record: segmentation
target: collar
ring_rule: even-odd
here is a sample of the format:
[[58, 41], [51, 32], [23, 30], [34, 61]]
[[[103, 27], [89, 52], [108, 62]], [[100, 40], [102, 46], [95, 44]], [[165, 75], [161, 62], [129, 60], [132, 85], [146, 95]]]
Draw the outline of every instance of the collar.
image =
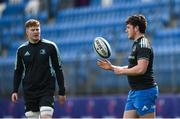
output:
[[134, 42], [137, 42], [144, 37], [146, 36], [142, 35], [141, 36], [134, 40]]
[[40, 43], [41, 42], [41, 38], [37, 43], [31, 43], [29, 40], [29, 44], [32, 45], [36, 45]]

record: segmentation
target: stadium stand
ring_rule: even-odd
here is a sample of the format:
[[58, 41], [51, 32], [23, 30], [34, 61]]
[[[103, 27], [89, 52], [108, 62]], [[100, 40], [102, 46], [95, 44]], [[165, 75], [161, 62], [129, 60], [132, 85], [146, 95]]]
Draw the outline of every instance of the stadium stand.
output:
[[[169, 0], [155, 1], [151, 0], [147, 1], [143, 0], [133, 1], [132, 0], [124, 1], [115, 0], [112, 6], [105, 7], [101, 7], [100, 2], [92, 1], [90, 6], [86, 7], [72, 8], [57, 11], [57, 16], [56, 14], [53, 23], [46, 22], [48, 21], [48, 15], [47, 11], [41, 11], [35, 16], [24, 14], [24, 10], [27, 2], [22, 2], [18, 4], [8, 4], [0, 20], [0, 25], [2, 29], [1, 42], [4, 46], [7, 46], [8, 53], [6, 59], [12, 59], [6, 61], [11, 61], [12, 66], [9, 67], [11, 70], [13, 66], [13, 60], [15, 57], [17, 47], [25, 40], [24, 34], [24, 30], [23, 26], [26, 19], [30, 18], [34, 18], [39, 19], [42, 23], [42, 36], [53, 41], [57, 43], [60, 49], [62, 57], [66, 68], [67, 63], [73, 64], [68, 66], [66, 74], [69, 81], [78, 80], [83, 74], [88, 74], [88, 70], [91, 70], [93, 75], [98, 75], [100, 76], [94, 76], [95, 81], [92, 85], [99, 87], [102, 87], [98, 84], [101, 84], [103, 88], [114, 85], [119, 88], [118, 92], [125, 88], [120, 84], [124, 83], [127, 84], [125, 79], [122, 83], [116, 83], [119, 81], [115, 81], [112, 74], [105, 74], [101, 71], [95, 71], [97, 67], [96, 68], [95, 60], [97, 57], [94, 52], [92, 47], [92, 43], [93, 39], [97, 36], [102, 36], [106, 38], [110, 43], [113, 47], [114, 55], [111, 57], [114, 62], [122, 65], [127, 63], [126, 61], [128, 50], [131, 46], [131, 42], [127, 40], [125, 32], [125, 25], [124, 23], [125, 19], [128, 15], [142, 13], [147, 17], [148, 21], [148, 34], [151, 40], [156, 54], [155, 61], [155, 73], [160, 86], [164, 87], [168, 87], [169, 84], [168, 80], [172, 79], [172, 76], [174, 81], [178, 82], [178, 76], [177, 72], [179, 71], [178, 59], [180, 42], [179, 41], [179, 28], [174, 28], [168, 27], [172, 20], [172, 13], [177, 16], [178, 10], [177, 6], [180, 2], [177, 0], [173, 0], [171, 5]], [[83, 64], [81, 68], [88, 68], [87, 72], [83, 70], [83, 72], [78, 73], [75, 69], [71, 75], [68, 74], [68, 70], [72, 68], [76, 69], [75, 65], [79, 62]], [[97, 81], [100, 79], [108, 78], [109, 81], [107, 81], [102, 84]], [[86, 75], [84, 78], [87, 83], [92, 79]], [[6, 80], [12, 80], [12, 72], [6, 74], [10, 77]], [[85, 65], [88, 61], [90, 60], [92, 67]], [[168, 90], [168, 88], [162, 88], [162, 92], [163, 91]], [[170, 66], [162, 64], [170, 63]], [[0, 64], [4, 64], [3, 59]], [[169, 86], [170, 90], [173, 84]], [[158, 30], [160, 29], [166, 29], [164, 30]], [[177, 23], [179, 23], [179, 19]], [[125, 87], [128, 85], [124, 85]], [[95, 93], [97, 92], [91, 91]]]

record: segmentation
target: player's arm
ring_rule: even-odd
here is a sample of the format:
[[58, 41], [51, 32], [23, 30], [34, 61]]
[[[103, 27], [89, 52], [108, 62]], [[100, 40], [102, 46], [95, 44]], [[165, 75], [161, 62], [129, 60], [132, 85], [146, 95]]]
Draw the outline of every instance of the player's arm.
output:
[[139, 61], [138, 59], [138, 64], [135, 66], [131, 68], [124, 68], [116, 67], [114, 68], [114, 72], [117, 74], [122, 74], [132, 76], [141, 75], [145, 73], [147, 69], [149, 62], [148, 60], [144, 59], [140, 59]]
[[60, 95], [64, 96], [65, 94], [64, 78], [64, 77], [61, 64], [60, 55], [58, 48], [55, 44], [54, 45], [51, 57], [52, 59], [52, 65], [55, 71], [56, 76], [58, 85], [59, 87], [59, 95]]
[[121, 68], [126, 69], [128, 69], [128, 66], [121, 66]]
[[116, 66], [111, 64], [111, 62], [106, 59], [101, 59], [103, 60], [98, 59], [97, 64], [98, 66], [106, 70], [109, 70], [114, 71], [114, 69], [119, 68], [126, 69], [129, 67], [127, 66]]
[[17, 51], [15, 63], [14, 75], [13, 84], [13, 88], [12, 99], [13, 103], [14, 101], [15, 103], [18, 98], [17, 94], [18, 92], [19, 87], [22, 79], [22, 74], [24, 69], [23, 64], [23, 62], [21, 56], [19, 55], [19, 51]]
[[138, 48], [137, 46], [137, 56], [138, 62], [137, 60], [137, 65], [131, 68], [124, 69], [120, 68], [116, 68], [115, 66], [114, 71], [116, 74], [123, 74], [131, 76], [141, 75], [145, 73], [147, 70], [147, 68], [149, 64], [149, 60], [151, 52], [151, 49], [147, 47], [143, 47], [139, 46]]
[[53, 50], [51, 58], [52, 58], [52, 64], [55, 71], [57, 81], [59, 88], [58, 96], [58, 100], [60, 104], [64, 104], [65, 100], [66, 100], [65, 91], [64, 81], [64, 77], [61, 65], [60, 54], [57, 46], [56, 45], [55, 43], [53, 49]]

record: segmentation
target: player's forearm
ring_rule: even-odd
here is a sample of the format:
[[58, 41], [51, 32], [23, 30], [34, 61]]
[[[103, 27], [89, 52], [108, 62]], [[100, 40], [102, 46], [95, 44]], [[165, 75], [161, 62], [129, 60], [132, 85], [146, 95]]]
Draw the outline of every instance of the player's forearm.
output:
[[22, 73], [17, 71], [15, 71], [14, 74], [13, 87], [13, 92], [16, 92], [17, 94], [21, 81]]
[[128, 69], [128, 66], [118, 66], [112, 65], [111, 68], [112, 66], [111, 70], [114, 71], [115, 68], [119, 68]]
[[128, 66], [120, 66], [124, 69], [128, 69]]
[[61, 96], [65, 95], [65, 91], [64, 80], [64, 76], [62, 70], [57, 71], [56, 69], [57, 84], [58, 82], [59, 89], [59, 93], [58, 91], [59, 95], [63, 95]]
[[123, 74], [131, 76], [141, 75], [145, 73], [146, 71], [144, 68], [137, 66], [130, 68], [126, 68], [122, 71], [122, 75]]

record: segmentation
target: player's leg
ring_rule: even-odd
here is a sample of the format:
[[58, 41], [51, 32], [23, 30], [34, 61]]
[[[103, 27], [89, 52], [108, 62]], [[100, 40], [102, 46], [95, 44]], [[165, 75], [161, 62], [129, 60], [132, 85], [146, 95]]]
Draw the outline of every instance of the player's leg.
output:
[[31, 100], [27, 99], [25, 99], [25, 115], [28, 119], [32, 118], [30, 119], [38, 119], [40, 116], [39, 108], [38, 101], [37, 99], [32, 100], [31, 98]]
[[155, 114], [156, 116], [155, 112], [151, 112], [153, 113], [148, 113], [142, 116], [139, 117], [141, 118], [155, 118], [156, 117]]
[[52, 118], [54, 110], [54, 97], [52, 96], [43, 96], [40, 101], [40, 117], [43, 118], [47, 118], [45, 119], [49, 118]]
[[25, 111], [25, 116], [29, 119], [38, 119], [40, 116], [40, 112], [27, 111], [26, 113]]
[[136, 110], [127, 110], [129, 111], [125, 111], [123, 115], [123, 118], [138, 118], [138, 116], [136, 112]]
[[157, 87], [153, 87], [153, 88], [142, 90], [136, 91], [136, 99], [134, 104], [138, 115], [139, 115], [140, 118], [155, 118], [156, 112], [156, 101], [158, 93], [158, 89]]
[[43, 118], [50, 119], [52, 118], [54, 110], [52, 107], [46, 106], [41, 106], [40, 109], [40, 117], [43, 119]]
[[128, 94], [127, 101], [126, 100], [125, 110], [123, 116], [123, 118], [137, 118], [138, 116], [136, 110], [134, 106], [134, 104], [135, 94], [134, 96], [135, 91], [131, 90], [130, 90]]

